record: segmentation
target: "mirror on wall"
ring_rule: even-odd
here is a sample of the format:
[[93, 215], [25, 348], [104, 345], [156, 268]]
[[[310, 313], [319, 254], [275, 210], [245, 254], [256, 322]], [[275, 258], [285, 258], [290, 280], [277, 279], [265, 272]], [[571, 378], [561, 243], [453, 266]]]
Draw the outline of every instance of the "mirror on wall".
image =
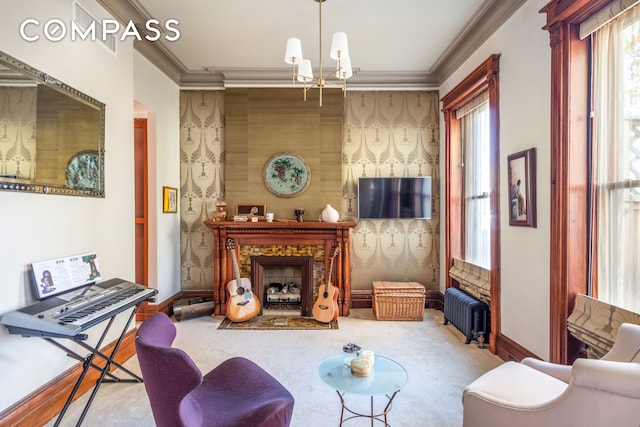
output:
[[104, 139], [105, 105], [58, 80], [0, 51], [0, 190], [7, 191], [104, 197]]

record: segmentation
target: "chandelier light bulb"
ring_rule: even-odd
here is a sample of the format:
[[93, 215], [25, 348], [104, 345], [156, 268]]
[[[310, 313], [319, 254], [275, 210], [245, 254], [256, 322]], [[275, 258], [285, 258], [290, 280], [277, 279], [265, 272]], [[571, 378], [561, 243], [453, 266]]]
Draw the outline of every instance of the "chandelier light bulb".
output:
[[330, 55], [331, 59], [337, 60], [340, 58], [345, 58], [349, 57], [349, 53], [348, 46], [347, 37], [346, 33], [342, 32], [337, 32], [333, 34]]
[[311, 61], [307, 59], [302, 59], [298, 67], [298, 73], [297, 80], [303, 82], [307, 82], [313, 80], [313, 72], [312, 68]]
[[297, 38], [288, 38], [285, 55], [285, 63], [290, 64], [295, 64], [300, 62], [303, 58], [302, 53], [301, 40]]
[[342, 80], [350, 78], [353, 74], [350, 58], [348, 56], [346, 57], [341, 59], [340, 62], [340, 67], [336, 72], [336, 76], [337, 78]]

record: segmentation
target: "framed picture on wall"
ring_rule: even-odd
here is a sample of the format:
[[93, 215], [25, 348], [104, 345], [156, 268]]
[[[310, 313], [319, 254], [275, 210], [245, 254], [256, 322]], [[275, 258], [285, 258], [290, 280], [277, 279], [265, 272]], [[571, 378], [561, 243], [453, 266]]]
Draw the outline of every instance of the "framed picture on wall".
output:
[[249, 217], [257, 216], [260, 219], [264, 219], [266, 210], [266, 204], [239, 204], [237, 206], [236, 215], [245, 215]]
[[536, 149], [532, 148], [508, 156], [508, 174], [509, 224], [512, 226], [536, 227]]
[[177, 202], [178, 204], [177, 195], [177, 188], [170, 187], [164, 186], [163, 189], [163, 213], [177, 213]]

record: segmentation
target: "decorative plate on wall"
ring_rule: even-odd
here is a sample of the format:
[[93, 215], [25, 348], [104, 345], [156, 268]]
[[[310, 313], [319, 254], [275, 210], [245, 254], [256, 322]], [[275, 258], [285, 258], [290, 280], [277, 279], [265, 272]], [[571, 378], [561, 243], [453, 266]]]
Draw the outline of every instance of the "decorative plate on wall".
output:
[[98, 152], [94, 151], [84, 151], [78, 153], [70, 159], [67, 165], [66, 173], [67, 187], [77, 189], [95, 189], [99, 188], [100, 178], [100, 169]]
[[271, 158], [265, 165], [264, 174], [265, 183], [268, 189], [274, 194], [280, 197], [294, 197], [305, 191], [310, 183], [310, 170], [306, 162], [300, 156], [290, 153], [278, 153]]

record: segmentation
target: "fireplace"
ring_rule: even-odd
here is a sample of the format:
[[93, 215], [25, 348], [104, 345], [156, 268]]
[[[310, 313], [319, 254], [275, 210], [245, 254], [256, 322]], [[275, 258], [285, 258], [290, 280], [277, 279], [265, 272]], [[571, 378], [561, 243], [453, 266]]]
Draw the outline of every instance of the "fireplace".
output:
[[[302, 316], [311, 316], [313, 301], [313, 266], [314, 258], [310, 256], [251, 256], [251, 281], [254, 292], [260, 300], [263, 309], [276, 304], [287, 307], [299, 309]], [[270, 276], [268, 271], [276, 269], [282, 271], [281, 275], [275, 274]], [[265, 283], [265, 278], [273, 277], [274, 281]], [[299, 274], [291, 275], [291, 269], [296, 270]], [[275, 285], [277, 282], [280, 286]]]
[[[273, 262], [280, 263], [277, 259], [282, 257], [301, 258], [293, 261], [302, 265], [301, 269], [306, 269], [305, 275], [311, 275], [301, 292], [301, 312], [305, 315], [311, 315], [315, 290], [324, 277], [324, 273], [329, 271], [332, 250], [339, 245], [340, 249], [335, 261], [331, 279], [333, 285], [338, 288], [338, 308], [340, 316], [348, 316], [351, 303], [350, 260], [350, 230], [358, 224], [344, 221], [335, 223], [308, 221], [303, 222], [283, 221], [249, 223], [225, 221], [204, 221], [213, 232], [215, 246], [213, 250], [214, 268], [213, 286], [214, 290], [215, 314], [224, 316], [226, 309], [226, 292], [225, 285], [234, 278], [233, 264], [227, 248], [228, 239], [232, 238], [239, 263], [241, 277], [251, 278], [253, 292], [263, 301], [265, 290], [262, 275], [255, 275], [252, 270], [264, 268], [265, 263]], [[274, 258], [262, 261], [254, 269], [251, 265], [253, 258]], [[302, 261], [306, 257], [314, 258], [310, 266], [305, 267], [309, 261]]]

